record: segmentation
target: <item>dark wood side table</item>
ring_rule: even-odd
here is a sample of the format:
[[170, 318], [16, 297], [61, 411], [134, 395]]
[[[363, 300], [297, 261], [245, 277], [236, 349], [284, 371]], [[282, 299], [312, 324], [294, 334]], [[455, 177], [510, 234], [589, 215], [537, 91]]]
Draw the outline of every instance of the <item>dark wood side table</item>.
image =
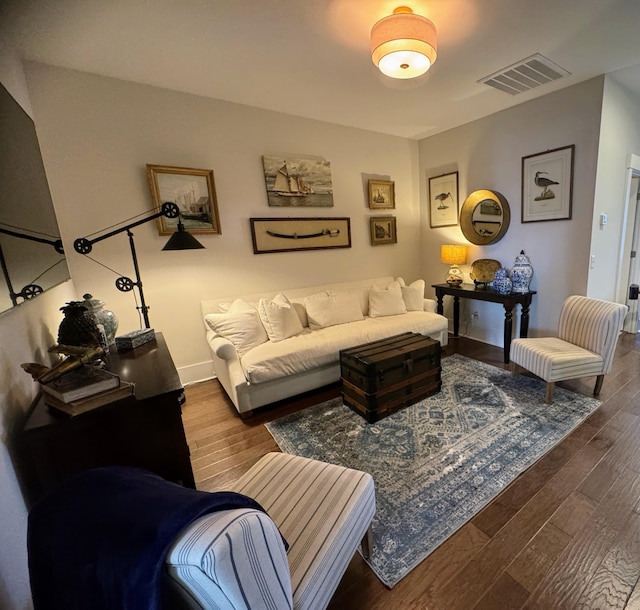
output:
[[505, 311], [504, 330], [504, 363], [510, 363], [510, 347], [512, 336], [512, 326], [513, 310], [517, 304], [521, 304], [520, 329], [520, 337], [527, 337], [529, 322], [529, 311], [533, 296], [536, 292], [500, 294], [490, 287], [478, 288], [472, 284], [463, 284], [455, 287], [445, 283], [432, 285], [436, 292], [437, 304], [437, 313], [443, 314], [443, 295], [451, 295], [454, 299], [454, 337], [459, 335], [459, 299], [464, 298], [499, 303], [503, 305]]
[[114, 465], [135, 466], [151, 471], [169, 480], [195, 489], [195, 484], [181, 414], [181, 406], [184, 401], [183, 388], [162, 333], [156, 333], [156, 339], [133, 350], [118, 353], [112, 346], [107, 368], [125, 380], [135, 384], [135, 396], [126, 398], [74, 417], [54, 416], [41, 398], [27, 421], [18, 439], [22, 485], [29, 506], [59, 482], [71, 475], [91, 468]]

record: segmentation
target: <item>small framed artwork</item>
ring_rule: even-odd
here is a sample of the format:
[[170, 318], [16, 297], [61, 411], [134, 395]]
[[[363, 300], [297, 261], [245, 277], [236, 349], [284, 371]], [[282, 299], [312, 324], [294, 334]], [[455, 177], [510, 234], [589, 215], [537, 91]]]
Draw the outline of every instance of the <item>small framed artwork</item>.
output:
[[279, 252], [351, 247], [350, 218], [251, 218], [250, 222], [254, 254]]
[[527, 156], [522, 158], [522, 208], [521, 223], [568, 219], [572, 218], [573, 161], [575, 145], [569, 146]]
[[371, 245], [374, 246], [388, 244], [393, 244], [397, 243], [397, 237], [396, 218], [393, 216], [374, 216], [370, 218], [370, 227]]
[[322, 158], [290, 157], [281, 156], [277, 157], [264, 155], [262, 159], [267, 195], [268, 205], [276, 207], [333, 207], [333, 192], [330, 162]]
[[[192, 233], [221, 234], [221, 230], [214, 181], [213, 170], [153, 165], [146, 165], [155, 208], [160, 208], [164, 202], [173, 202], [179, 207], [181, 220], [186, 230]], [[175, 232], [178, 222], [178, 218], [167, 218], [162, 216], [157, 219], [159, 235], [169, 235]]]
[[393, 181], [376, 180], [370, 179], [368, 182], [368, 204], [370, 209], [395, 209], [395, 189]]
[[429, 178], [429, 199], [430, 227], [433, 228], [451, 226], [455, 226], [459, 224], [458, 197], [458, 172], [453, 172], [439, 176]]

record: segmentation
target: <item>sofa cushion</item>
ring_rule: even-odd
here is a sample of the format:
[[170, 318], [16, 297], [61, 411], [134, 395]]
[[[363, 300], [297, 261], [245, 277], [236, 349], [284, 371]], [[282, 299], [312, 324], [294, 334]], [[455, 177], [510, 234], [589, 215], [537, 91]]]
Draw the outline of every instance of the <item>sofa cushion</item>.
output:
[[286, 296], [282, 294], [278, 294], [272, 300], [260, 299], [258, 305], [258, 311], [260, 318], [270, 340], [274, 342], [280, 341], [302, 332], [303, 327], [297, 313]]
[[267, 342], [251, 350], [241, 358], [241, 364], [248, 383], [256, 384], [332, 365], [338, 363], [340, 350], [396, 335], [409, 330], [429, 336], [440, 337], [442, 332], [446, 330], [448, 322], [445, 317], [431, 312], [422, 311], [375, 318], [368, 318], [348, 324], [327, 327], [315, 330], [305, 329], [302, 333], [277, 343]]
[[206, 324], [217, 334], [229, 340], [234, 346], [240, 356], [268, 340], [268, 336], [256, 310], [242, 299], [238, 299], [231, 304], [228, 312], [216, 314], [206, 314], [205, 319]]
[[373, 285], [369, 291], [369, 316], [373, 318], [406, 313], [407, 309], [403, 300], [401, 286], [399, 282], [395, 281], [385, 288], [380, 288]]
[[415, 281], [407, 286], [403, 278], [399, 277], [397, 280], [401, 287], [402, 297], [405, 303], [407, 311], [420, 311], [424, 310], [424, 303], [425, 281], [421, 279]]
[[309, 328], [316, 329], [358, 321], [363, 319], [363, 316], [359, 300], [356, 295], [349, 292], [338, 292], [334, 293], [322, 292], [304, 298], [309, 322]]

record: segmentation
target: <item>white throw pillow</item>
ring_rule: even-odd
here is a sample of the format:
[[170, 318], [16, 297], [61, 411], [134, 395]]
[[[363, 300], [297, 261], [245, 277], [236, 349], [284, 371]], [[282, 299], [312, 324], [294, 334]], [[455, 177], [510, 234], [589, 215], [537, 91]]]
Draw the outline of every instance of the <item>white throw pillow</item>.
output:
[[358, 297], [351, 293], [333, 293], [323, 292], [305, 297], [305, 303], [310, 329], [316, 329], [360, 320], [364, 319]]
[[269, 338], [273, 342], [277, 342], [298, 334], [302, 332], [303, 328], [297, 313], [292, 305], [285, 295], [279, 293], [270, 301], [266, 299], [260, 299], [258, 305], [258, 311], [260, 318]]
[[206, 324], [217, 334], [229, 340], [234, 346], [240, 357], [253, 348], [267, 341], [268, 336], [257, 312], [253, 307], [241, 299], [237, 299], [231, 305], [228, 312], [216, 314], [206, 314], [205, 319]]
[[399, 281], [395, 281], [385, 288], [379, 288], [376, 286], [372, 286], [369, 291], [369, 315], [371, 318], [402, 314], [408, 312], [403, 299], [401, 287]]
[[407, 311], [424, 311], [424, 301], [425, 281], [421, 279], [415, 281], [408, 286], [407, 286], [402, 277], [398, 277], [397, 281], [401, 286], [402, 295]]

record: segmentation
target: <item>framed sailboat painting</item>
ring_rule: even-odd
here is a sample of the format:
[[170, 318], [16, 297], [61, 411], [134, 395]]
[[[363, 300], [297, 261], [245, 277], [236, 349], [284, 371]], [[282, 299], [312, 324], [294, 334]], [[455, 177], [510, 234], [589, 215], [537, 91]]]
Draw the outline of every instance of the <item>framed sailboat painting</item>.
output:
[[333, 207], [333, 194], [330, 162], [320, 158], [308, 158], [264, 155], [263, 160], [264, 175], [269, 206], [280, 207]]

